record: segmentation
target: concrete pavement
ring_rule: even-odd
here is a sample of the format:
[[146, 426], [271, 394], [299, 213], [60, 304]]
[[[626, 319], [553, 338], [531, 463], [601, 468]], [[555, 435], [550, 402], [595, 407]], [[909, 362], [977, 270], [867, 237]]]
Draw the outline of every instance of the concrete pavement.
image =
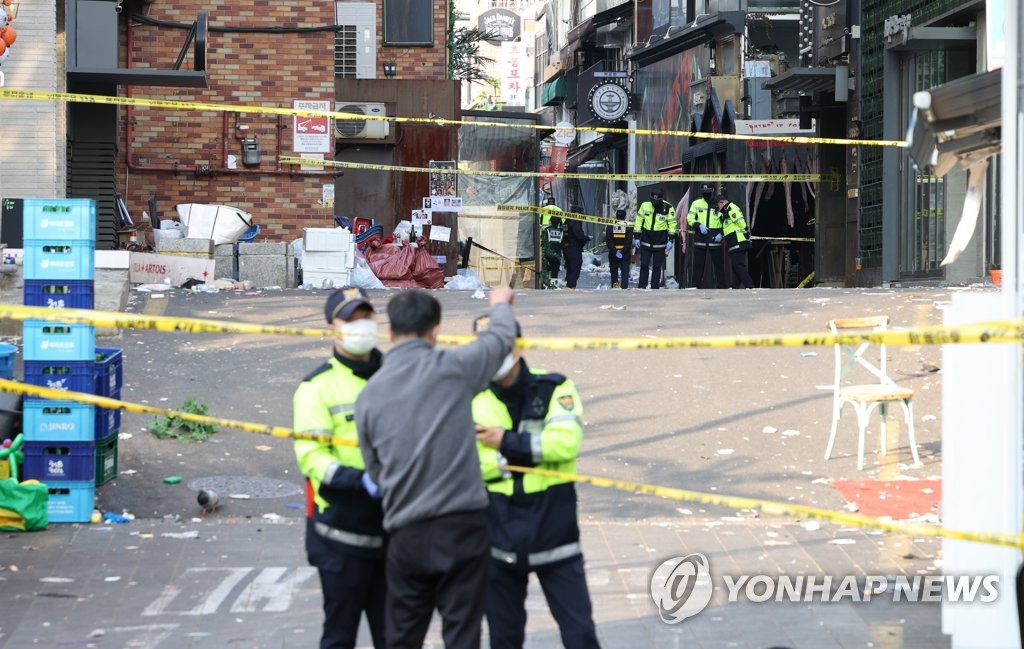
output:
[[[155, 439], [147, 430], [151, 416], [124, 414], [117, 480], [98, 489], [97, 504], [107, 511], [135, 513], [136, 521], [121, 525], [52, 525], [45, 532], [0, 536], [0, 647], [316, 647], [321, 619], [318, 580], [303, 558], [301, 482], [288, 441], [224, 429], [204, 444]], [[841, 479], [926, 479], [938, 476], [940, 423], [940, 348], [890, 348], [890, 372], [901, 384], [917, 389], [918, 440], [924, 466], [910, 467], [905, 432], [889, 456], [877, 456], [877, 435], [869, 435], [867, 467], [857, 472], [854, 418], [844, 419], [833, 460], [822, 459], [831, 413], [831, 394], [816, 388], [832, 379], [832, 348], [715, 349], [578, 352], [527, 351], [529, 364], [566, 373], [579, 387], [587, 413], [581, 473], [735, 495], [768, 498], [846, 511], [846, 502], [832, 484]], [[894, 602], [882, 594], [869, 602], [728, 602], [729, 582], [745, 575], [894, 577], [937, 574], [938, 542], [656, 498], [581, 485], [580, 518], [596, 620], [604, 647], [809, 647], [944, 647], [938, 603]], [[822, 331], [829, 317], [888, 313], [898, 327], [937, 324], [952, 289], [916, 289], [755, 291], [530, 291], [517, 294], [516, 310], [526, 336], [613, 337]], [[173, 408], [195, 395], [218, 416], [290, 427], [293, 386], [326, 354], [327, 339], [122, 331], [102, 344], [125, 349], [125, 399]], [[135, 312], [320, 327], [325, 290], [205, 294], [172, 291], [163, 296], [131, 294], [126, 309]], [[714, 592], [709, 608], [677, 625], [663, 623], [650, 596], [650, 577], [664, 560], [696, 552], [708, 556]], [[469, 292], [438, 292], [444, 308], [444, 333], [464, 333], [487, 305]], [[529, 592], [528, 648], [561, 646], [538, 587]], [[214, 483], [221, 489], [223, 506], [204, 516], [195, 501], [197, 488]], [[437, 623], [430, 630], [430, 646], [440, 646]], [[178, 486], [162, 482], [169, 474], [184, 478]], [[379, 291], [372, 296], [382, 307], [389, 292]]]

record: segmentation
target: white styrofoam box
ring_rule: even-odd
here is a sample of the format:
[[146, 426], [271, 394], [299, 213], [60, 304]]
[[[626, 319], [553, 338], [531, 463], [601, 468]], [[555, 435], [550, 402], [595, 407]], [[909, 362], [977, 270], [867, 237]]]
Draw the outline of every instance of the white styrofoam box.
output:
[[308, 285], [314, 288], [335, 288], [347, 285], [351, 283], [351, 270], [347, 269], [339, 272], [321, 271], [310, 270], [303, 268], [303, 285]]
[[183, 227], [185, 238], [198, 239], [212, 239], [215, 244], [234, 243], [252, 224], [253, 219], [251, 214], [232, 206], [190, 203], [176, 205], [176, 210]]
[[354, 246], [354, 240], [350, 231], [346, 228], [304, 228], [303, 251], [327, 251], [348, 250]]
[[310, 252], [308, 251], [303, 254], [302, 263], [302, 267], [306, 269], [332, 271], [336, 272], [354, 267], [354, 256], [346, 251], [316, 251]]

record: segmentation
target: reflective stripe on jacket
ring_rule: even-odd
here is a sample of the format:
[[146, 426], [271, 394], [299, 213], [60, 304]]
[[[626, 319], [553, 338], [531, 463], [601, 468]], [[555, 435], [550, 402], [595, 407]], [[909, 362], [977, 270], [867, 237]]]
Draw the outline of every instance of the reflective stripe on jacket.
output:
[[572, 482], [562, 478], [507, 472], [505, 465], [529, 466], [574, 475], [583, 434], [581, 401], [573, 382], [560, 375], [527, 368], [524, 361], [515, 389], [522, 398], [516, 400], [520, 410], [515, 417], [495, 386], [478, 394], [472, 403], [474, 422], [479, 425], [503, 427], [506, 431], [500, 451], [478, 444], [482, 472], [490, 503], [488, 510], [492, 543], [492, 558], [528, 570], [576, 557], [580, 554], [575, 488]]

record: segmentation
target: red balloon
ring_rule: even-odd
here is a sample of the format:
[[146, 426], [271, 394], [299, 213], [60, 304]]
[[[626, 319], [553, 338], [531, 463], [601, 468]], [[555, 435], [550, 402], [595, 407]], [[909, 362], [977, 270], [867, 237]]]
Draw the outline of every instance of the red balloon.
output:
[[12, 26], [8, 25], [1, 29], [0, 30], [0, 38], [7, 46], [11, 46], [16, 40], [17, 36], [16, 32]]

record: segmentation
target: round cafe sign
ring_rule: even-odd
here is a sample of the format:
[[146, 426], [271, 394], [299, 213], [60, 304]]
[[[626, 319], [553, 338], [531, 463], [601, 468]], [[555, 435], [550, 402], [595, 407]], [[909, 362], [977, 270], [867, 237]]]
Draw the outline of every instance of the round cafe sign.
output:
[[603, 82], [593, 87], [588, 94], [588, 102], [592, 114], [598, 119], [607, 123], [614, 123], [620, 121], [630, 111], [630, 96], [625, 87], [615, 82]]

